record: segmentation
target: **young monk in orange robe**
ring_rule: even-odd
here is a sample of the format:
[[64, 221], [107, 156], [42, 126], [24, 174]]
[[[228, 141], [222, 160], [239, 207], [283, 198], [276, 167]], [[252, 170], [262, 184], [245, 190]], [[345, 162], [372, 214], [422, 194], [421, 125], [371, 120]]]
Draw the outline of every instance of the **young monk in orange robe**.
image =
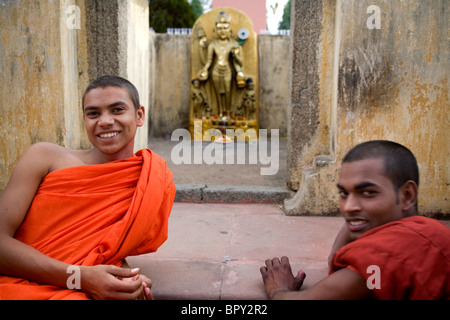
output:
[[306, 275], [301, 270], [294, 277], [287, 257], [266, 260], [265, 266], [260, 269], [268, 296], [272, 299], [450, 299], [450, 229], [440, 222], [417, 214], [417, 202], [419, 175], [416, 159], [408, 149], [396, 143], [388, 141], [369, 141], [355, 147], [344, 157], [338, 184], [340, 198], [339, 207], [345, 222], [336, 239], [330, 257], [330, 274], [311, 288], [300, 290]]
[[[126, 80], [118, 77], [103, 77], [94, 81], [87, 89], [83, 99], [84, 119], [89, 138], [94, 147], [89, 150], [72, 150], [45, 143], [34, 144], [19, 161], [4, 192], [0, 198], [0, 293], [0, 299], [151, 299], [151, 280], [140, 274], [138, 269], [119, 268], [127, 255], [136, 255], [155, 251], [167, 238], [168, 219], [175, 195], [175, 187], [172, 181], [172, 174], [167, 168], [164, 160], [146, 148], [133, 154], [134, 138], [137, 127], [143, 125], [144, 108], [139, 105], [137, 92], [133, 85]], [[67, 288], [71, 265], [79, 266], [81, 288], [74, 290]]]

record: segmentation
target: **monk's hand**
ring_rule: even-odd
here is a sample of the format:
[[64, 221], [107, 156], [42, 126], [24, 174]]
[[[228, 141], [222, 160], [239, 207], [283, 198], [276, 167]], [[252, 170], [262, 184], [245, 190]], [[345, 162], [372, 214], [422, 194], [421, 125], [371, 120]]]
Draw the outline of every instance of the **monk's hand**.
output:
[[296, 291], [300, 289], [306, 276], [304, 272], [301, 269], [298, 273], [294, 278], [292, 271], [291, 266], [287, 257], [282, 257], [281, 260], [277, 258], [265, 260], [265, 266], [261, 267], [260, 270], [268, 297], [272, 300], [274, 298], [276, 293], [282, 291]]
[[[142, 294], [135, 299], [140, 300], [154, 300], [153, 296], [151, 291], [152, 283], [151, 279], [146, 276], [142, 274], [138, 277], [142, 282]], [[133, 281], [133, 278], [122, 278], [120, 277], [121, 280], [126, 282], [129, 281]]]
[[145, 292], [143, 276], [139, 274], [139, 269], [120, 268], [113, 265], [98, 265], [94, 266], [81, 266], [81, 290], [89, 294], [94, 300], [103, 300], [107, 299], [116, 300], [133, 300], [145, 297]]
[[151, 289], [152, 285], [152, 280], [144, 275], [141, 275], [141, 279], [144, 281], [142, 282], [143, 288], [143, 296], [144, 300], [154, 300]]

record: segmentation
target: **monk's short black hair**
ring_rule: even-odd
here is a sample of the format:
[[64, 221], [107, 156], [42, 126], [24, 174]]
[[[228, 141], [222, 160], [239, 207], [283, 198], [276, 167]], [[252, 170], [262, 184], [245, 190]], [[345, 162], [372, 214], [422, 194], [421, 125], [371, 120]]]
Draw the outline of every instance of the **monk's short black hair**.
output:
[[84, 109], [84, 99], [86, 95], [90, 90], [98, 88], [115, 87], [125, 88], [128, 92], [131, 100], [137, 111], [140, 105], [138, 92], [135, 86], [128, 80], [118, 76], [106, 75], [98, 78], [92, 81], [88, 86], [85, 91], [83, 95], [82, 102]]
[[375, 140], [362, 143], [351, 149], [343, 159], [342, 163], [376, 158], [384, 160], [384, 168], [386, 176], [391, 179], [396, 190], [400, 189], [407, 181], [412, 180], [419, 186], [419, 172], [416, 158], [410, 150], [401, 144], [395, 142], [384, 140]]

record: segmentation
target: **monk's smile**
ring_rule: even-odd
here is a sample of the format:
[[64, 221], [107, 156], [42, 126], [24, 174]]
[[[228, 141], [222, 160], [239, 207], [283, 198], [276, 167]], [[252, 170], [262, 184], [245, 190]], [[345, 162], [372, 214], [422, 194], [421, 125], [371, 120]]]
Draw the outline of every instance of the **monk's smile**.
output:
[[346, 222], [348, 227], [350, 231], [355, 232], [360, 232], [366, 229], [369, 225], [368, 226], [368, 221], [365, 219], [355, 218], [351, 218], [353, 219], [346, 219]]
[[102, 139], [107, 141], [111, 141], [121, 133], [120, 131], [113, 131], [111, 132], [106, 132], [98, 134], [97, 136]]

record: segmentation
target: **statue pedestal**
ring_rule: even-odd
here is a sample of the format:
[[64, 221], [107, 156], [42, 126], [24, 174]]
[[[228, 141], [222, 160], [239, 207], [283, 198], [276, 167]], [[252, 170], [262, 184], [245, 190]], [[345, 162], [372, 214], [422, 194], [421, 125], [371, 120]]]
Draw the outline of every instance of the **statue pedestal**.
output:
[[221, 135], [225, 142], [228, 138], [232, 140], [238, 139], [242, 135], [244, 135], [251, 141], [258, 139], [258, 122], [255, 120], [238, 120], [224, 117], [221, 119], [190, 119], [189, 131], [193, 140], [198, 140], [211, 141], [216, 139], [210, 137]]

